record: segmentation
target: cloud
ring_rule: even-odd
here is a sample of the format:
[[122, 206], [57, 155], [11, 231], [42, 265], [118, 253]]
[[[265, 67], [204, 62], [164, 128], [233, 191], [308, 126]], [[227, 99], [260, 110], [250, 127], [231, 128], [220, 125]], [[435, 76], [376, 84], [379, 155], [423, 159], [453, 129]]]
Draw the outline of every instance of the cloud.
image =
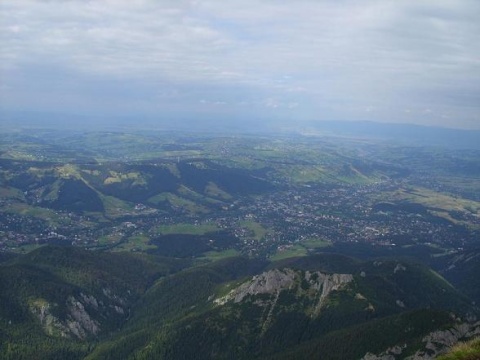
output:
[[[104, 110], [116, 102], [131, 102], [130, 110], [151, 112], [172, 111], [172, 94], [177, 105], [194, 113], [200, 105], [198, 100], [230, 106], [232, 112], [244, 111], [244, 103], [250, 103], [249, 110], [260, 112], [285, 107], [300, 119], [326, 119], [403, 121], [454, 126], [477, 127], [480, 99], [480, 50], [478, 43], [480, 28], [476, 14], [480, 14], [480, 3], [476, 0], [407, 0], [323, 1], [303, 0], [288, 2], [268, 0], [224, 1], [216, 0], [192, 1], [151, 0], [46, 1], [5, 0], [0, 3], [0, 74], [4, 85], [0, 90], [2, 107], [39, 107], [39, 96], [44, 107], [55, 107], [55, 96], [68, 94], [69, 104], [64, 110], [74, 109], [75, 101], [91, 111]], [[455, 114], [447, 119], [438, 114]], [[404, 108], [412, 109], [407, 117]]]

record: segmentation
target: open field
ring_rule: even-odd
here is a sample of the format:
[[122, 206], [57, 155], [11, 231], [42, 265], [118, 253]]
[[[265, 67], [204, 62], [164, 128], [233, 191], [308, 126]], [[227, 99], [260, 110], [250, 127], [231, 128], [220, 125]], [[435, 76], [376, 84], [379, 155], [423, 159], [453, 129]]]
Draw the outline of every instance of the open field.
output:
[[32, 206], [24, 203], [13, 203], [2, 210], [8, 213], [18, 214], [23, 216], [32, 217], [38, 218], [44, 220], [53, 225], [58, 225], [63, 222], [62, 217], [53, 210], [36, 206]]
[[258, 241], [259, 241], [264, 238], [268, 231], [263, 225], [258, 222], [251, 220], [244, 220], [246, 221], [241, 221], [239, 224], [240, 227], [243, 227], [249, 230], [253, 233], [253, 238]]
[[436, 208], [447, 212], [450, 211], [467, 211], [475, 214], [480, 212], [480, 202], [478, 202], [443, 193], [437, 192], [426, 188], [414, 187], [415, 188], [399, 189], [391, 194], [394, 200], [404, 200], [420, 204], [430, 208]]
[[229, 250], [219, 251], [211, 251], [204, 253], [201, 257], [197, 258], [200, 260], [205, 259], [211, 261], [215, 261], [231, 257], [239, 256], [240, 254], [237, 250], [233, 249], [227, 249]]
[[300, 242], [302, 243], [299, 243], [306, 248], [311, 248], [315, 249], [327, 247], [332, 245], [330, 241], [317, 238], [311, 238]]
[[155, 228], [154, 232], [158, 234], [166, 235], [175, 234], [200, 235], [204, 235], [208, 233], [213, 232], [220, 230], [215, 224], [200, 224], [178, 223], [180, 224], [168, 225], [162, 225]]
[[130, 237], [114, 248], [114, 251], [146, 251], [150, 249], [154, 249], [157, 247], [154, 245], [149, 244], [150, 239], [148, 236], [142, 235], [136, 235]]
[[307, 249], [303, 246], [299, 244], [295, 244], [295, 245], [290, 246], [278, 251], [272, 256], [270, 258], [271, 261], [276, 261], [285, 259], [289, 258], [305, 256], [308, 254]]

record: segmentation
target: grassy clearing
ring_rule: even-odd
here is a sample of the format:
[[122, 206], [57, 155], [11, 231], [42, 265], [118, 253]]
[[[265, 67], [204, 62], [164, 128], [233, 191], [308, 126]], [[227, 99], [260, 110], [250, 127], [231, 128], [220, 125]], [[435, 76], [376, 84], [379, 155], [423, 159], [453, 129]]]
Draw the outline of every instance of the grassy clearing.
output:
[[25, 201], [25, 197], [23, 193], [19, 190], [11, 187], [3, 186], [1, 187], [0, 188], [0, 198], [7, 199], [16, 199], [21, 201]]
[[418, 187], [410, 187], [396, 190], [397, 191], [383, 193], [373, 199], [375, 201], [381, 201], [400, 202], [405, 201], [422, 205], [431, 210], [428, 210], [432, 215], [443, 218], [455, 224], [459, 224], [476, 227], [473, 223], [453, 218], [450, 213], [453, 212], [468, 213], [476, 215], [480, 215], [480, 202], [451, 195], [444, 193], [440, 193], [429, 189]]
[[110, 171], [109, 174], [110, 176], [104, 180], [104, 185], [107, 185], [115, 183], [120, 183], [124, 181], [133, 181], [132, 185], [134, 186], [137, 185], [141, 186], [142, 185], [146, 185], [146, 181], [145, 180], [139, 172], [121, 173], [113, 171]]
[[297, 244], [283, 250], [279, 250], [272, 256], [270, 258], [271, 261], [276, 261], [294, 257], [299, 257], [308, 255], [307, 254], [307, 250], [304, 246]]
[[27, 204], [23, 203], [15, 203], [8, 206], [5, 210], [5, 212], [13, 213], [25, 216], [29, 216], [38, 218], [44, 220], [48, 222], [52, 225], [57, 225], [61, 222], [60, 217], [55, 211], [49, 209], [36, 206], [31, 206]]
[[65, 164], [65, 165], [58, 167], [55, 169], [57, 173], [61, 178], [70, 179], [81, 179], [81, 175], [78, 168], [74, 165], [70, 164]]
[[452, 174], [447, 175], [449, 176], [438, 177], [438, 181], [448, 187], [454, 188], [462, 191], [462, 192], [475, 194], [476, 193], [480, 193], [480, 185], [477, 177], [467, 177], [465, 176], [461, 177], [455, 176]]
[[176, 164], [169, 163], [167, 164], [162, 164], [161, 166], [168, 169], [172, 175], [173, 175], [178, 178], [181, 178], [181, 175], [179, 170]]
[[172, 194], [172, 195], [169, 199], [170, 204], [175, 207], [177, 207], [183, 209], [192, 214], [207, 213], [209, 212], [208, 209], [201, 205], [197, 204], [194, 202], [189, 200]]
[[259, 241], [265, 236], [268, 231], [263, 225], [255, 221], [251, 220], [240, 221], [239, 225], [253, 232], [253, 238], [258, 241]]
[[211, 251], [204, 253], [202, 257], [198, 258], [201, 259], [205, 259], [211, 261], [215, 261], [227, 258], [234, 257], [240, 255], [240, 254], [237, 250], [233, 249], [227, 249], [229, 250], [219, 251]]
[[[183, 196], [184, 196], [187, 201], [200, 202], [198, 203], [206, 202], [214, 204], [223, 204], [222, 201], [209, 197], [205, 196], [194, 191], [183, 185], [181, 185], [178, 189], [179, 194]], [[208, 194], [206, 194], [210, 196], [212, 195]]]
[[247, 156], [237, 155], [231, 158], [226, 158], [222, 155], [223, 156], [218, 156], [214, 157], [217, 163], [227, 167], [236, 168], [240, 168], [250, 170], [259, 169], [265, 167], [266, 163], [264, 161], [260, 161], [256, 159], [252, 159], [251, 157]]
[[61, 180], [57, 179], [49, 188], [49, 193], [43, 196], [43, 200], [48, 201], [53, 201], [57, 200], [62, 182]]
[[[202, 157], [203, 155], [202, 151], [196, 150], [181, 150], [177, 151], [161, 151], [157, 157], [160, 157], [166, 159], [188, 158], [190, 159]], [[146, 156], [143, 157], [147, 159], [152, 158], [150, 154], [150, 157]], [[144, 154], [147, 155], [149, 154]]]
[[306, 240], [305, 240], [300, 243], [287, 247], [279, 249], [270, 259], [273, 261], [276, 261], [294, 257], [307, 256], [310, 249], [317, 249], [326, 247], [331, 246], [331, 242], [327, 240], [316, 238], [311, 238]]
[[168, 225], [164, 225], [158, 226], [155, 230], [156, 233], [164, 235], [177, 234], [198, 235], [202, 235], [220, 230], [215, 224], [198, 224], [180, 223], [178, 224]]
[[461, 343], [453, 347], [449, 353], [438, 358], [440, 360], [476, 360], [480, 359], [480, 337], [465, 343]]
[[11, 251], [15, 253], [19, 253], [23, 254], [28, 253], [41, 247], [46, 246], [46, 244], [23, 244], [25, 245], [20, 245], [17, 247], [10, 247], [8, 251], [13, 250]]
[[121, 240], [122, 236], [118, 234], [114, 233], [115, 234], [110, 234], [103, 236], [102, 236], [97, 239], [98, 243], [98, 245], [102, 246], [106, 246], [115, 244], [119, 242]]
[[480, 203], [475, 201], [461, 198], [437, 192], [428, 189], [417, 187], [406, 189], [400, 189], [390, 194], [394, 200], [404, 200], [420, 204], [430, 208], [437, 208], [446, 211], [463, 211], [475, 213], [480, 213]]
[[17, 160], [28, 160], [26, 161], [38, 160], [37, 157], [28, 152], [28, 150], [23, 151], [21, 150], [6, 150], [2, 155], [3, 158]]
[[205, 189], [205, 194], [206, 194], [215, 198], [219, 198], [224, 200], [228, 200], [232, 198], [232, 196], [218, 187], [215, 183], [211, 182], [209, 182]]
[[282, 177], [287, 178], [290, 182], [299, 184], [303, 183], [314, 182], [321, 182], [327, 180], [328, 176], [325, 170], [320, 166], [307, 166], [297, 165], [299, 166], [291, 165], [286, 166], [279, 166], [275, 169], [280, 175]]
[[152, 204], [157, 205], [168, 200], [169, 193], [161, 193], [149, 198], [147, 201]]
[[322, 248], [326, 247], [331, 246], [331, 242], [330, 241], [317, 238], [312, 238], [304, 241], [300, 244], [306, 248], [313, 248], [317, 249], [318, 248]]
[[190, 200], [183, 198], [171, 193], [161, 193], [148, 199], [149, 203], [157, 205], [161, 203], [166, 201], [174, 207], [182, 209], [192, 214], [207, 213], [210, 211], [207, 208]]
[[136, 235], [130, 237], [124, 242], [114, 249], [114, 251], [145, 251], [147, 250], [156, 248], [156, 246], [151, 244], [149, 244], [150, 239], [148, 236], [144, 235]]
[[132, 204], [128, 203], [117, 198], [111, 196], [107, 196], [100, 193], [98, 193], [103, 203], [105, 211], [105, 215], [109, 217], [118, 217], [127, 215], [133, 212], [134, 208]]

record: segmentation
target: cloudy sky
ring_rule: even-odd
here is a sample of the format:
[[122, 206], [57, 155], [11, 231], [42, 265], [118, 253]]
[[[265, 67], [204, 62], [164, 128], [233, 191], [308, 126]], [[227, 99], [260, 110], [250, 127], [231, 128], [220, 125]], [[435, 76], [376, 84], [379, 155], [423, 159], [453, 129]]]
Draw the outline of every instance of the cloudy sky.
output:
[[41, 1], [1, 0], [0, 5], [0, 109], [7, 110], [49, 111], [75, 114], [140, 115], [175, 120], [194, 117], [237, 121], [243, 119], [268, 119], [280, 122], [335, 120], [366, 120], [480, 129], [480, 0], [197, 0], [143, 0]]

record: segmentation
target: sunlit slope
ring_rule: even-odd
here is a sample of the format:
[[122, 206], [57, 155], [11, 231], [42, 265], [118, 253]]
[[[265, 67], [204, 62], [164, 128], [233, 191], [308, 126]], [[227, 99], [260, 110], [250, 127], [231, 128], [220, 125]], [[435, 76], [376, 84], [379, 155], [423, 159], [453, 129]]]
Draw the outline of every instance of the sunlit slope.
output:
[[173, 208], [184, 208], [190, 212], [207, 212], [210, 207], [217, 208], [223, 206], [225, 200], [230, 200], [233, 196], [254, 194], [272, 190], [274, 186], [267, 180], [259, 177], [253, 172], [242, 169], [232, 169], [217, 165], [207, 161], [200, 161], [176, 163], [141, 164], [131, 165], [123, 163], [58, 165], [46, 163], [28, 163], [3, 160], [2, 165], [5, 183], [2, 189], [2, 194], [18, 203], [22, 203], [31, 206], [78, 212], [105, 212], [112, 215], [113, 208], [122, 207], [126, 213], [133, 204], [141, 203], [150, 207], [164, 209]]

